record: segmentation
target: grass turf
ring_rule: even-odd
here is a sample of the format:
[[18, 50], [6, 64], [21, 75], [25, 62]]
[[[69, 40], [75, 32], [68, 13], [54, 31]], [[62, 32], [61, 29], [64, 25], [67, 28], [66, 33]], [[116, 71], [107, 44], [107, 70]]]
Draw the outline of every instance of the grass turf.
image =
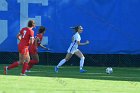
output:
[[54, 67], [50, 66], [43, 66], [39, 65], [32, 67], [34, 68], [30, 70], [33, 72], [28, 72], [27, 75], [29, 76], [19, 76], [19, 74], [21, 71], [21, 67], [16, 68], [8, 71], [8, 75], [3, 75], [3, 65], [1, 65], [0, 68], [0, 93], [26, 93], [24, 92], [31, 93], [140, 93], [140, 68], [120, 68], [114, 67], [113, 70], [114, 70], [113, 74], [109, 75], [105, 73], [105, 67], [84, 67], [89, 71], [86, 73], [79, 73], [79, 67], [69, 66], [63, 66], [61, 69], [60, 67], [59, 73], [55, 73], [54, 71]]

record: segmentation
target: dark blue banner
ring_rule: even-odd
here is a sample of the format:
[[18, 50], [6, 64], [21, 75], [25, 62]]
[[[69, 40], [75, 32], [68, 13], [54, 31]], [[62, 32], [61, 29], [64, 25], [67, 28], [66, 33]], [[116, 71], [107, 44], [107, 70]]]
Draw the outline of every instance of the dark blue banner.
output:
[[54, 53], [66, 53], [67, 49], [71, 42], [71, 38], [74, 33], [69, 27], [78, 25], [82, 25], [84, 28], [84, 30], [80, 37], [82, 38], [81, 42], [85, 42], [86, 40], [90, 40], [90, 44], [85, 46], [79, 46], [79, 48], [83, 53], [96, 54], [140, 54], [140, 42], [139, 38], [140, 34], [140, 25], [139, 27], [140, 19], [140, 11], [139, 13], [140, 5], [140, 0], [0, 0], [0, 51], [2, 52], [6, 51], [7, 52], [18, 52], [17, 46], [18, 42], [16, 36], [22, 27], [26, 27], [28, 20], [32, 19], [36, 21], [37, 26], [34, 30], [36, 35], [38, 27], [42, 25], [48, 28], [47, 29], [43, 42], [45, 44], [52, 49]]

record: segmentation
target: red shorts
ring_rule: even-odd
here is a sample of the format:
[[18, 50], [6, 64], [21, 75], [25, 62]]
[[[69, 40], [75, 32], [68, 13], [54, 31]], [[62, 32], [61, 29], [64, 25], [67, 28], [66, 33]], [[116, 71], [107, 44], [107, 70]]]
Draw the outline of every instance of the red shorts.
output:
[[38, 48], [36, 46], [32, 45], [29, 47], [29, 54], [32, 55], [38, 54]]
[[24, 54], [22, 55], [27, 55], [29, 53], [28, 46], [23, 46], [25, 47], [18, 45], [18, 49], [19, 53]]

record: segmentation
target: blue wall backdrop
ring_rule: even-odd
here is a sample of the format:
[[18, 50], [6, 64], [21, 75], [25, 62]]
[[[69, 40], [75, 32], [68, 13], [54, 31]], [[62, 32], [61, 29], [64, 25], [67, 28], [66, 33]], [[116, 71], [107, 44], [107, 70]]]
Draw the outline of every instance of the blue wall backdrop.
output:
[[90, 44], [85, 46], [80, 46], [79, 48], [83, 53], [94, 54], [140, 54], [140, 25], [139, 27], [140, 19], [140, 11], [139, 13], [140, 5], [140, 0], [0, 0], [0, 51], [2, 52], [6, 51], [7, 52], [17, 52], [17, 41], [16, 36], [19, 31], [22, 27], [26, 26], [28, 19], [33, 19], [37, 22], [37, 26], [34, 30], [36, 35], [37, 30], [40, 25], [47, 27], [47, 31], [45, 35], [48, 37], [48, 47], [52, 48], [54, 53], [65, 53], [71, 42], [71, 38], [74, 32], [68, 27], [77, 25], [81, 25], [84, 27], [84, 31], [81, 35], [82, 39], [81, 43], [89, 39]]

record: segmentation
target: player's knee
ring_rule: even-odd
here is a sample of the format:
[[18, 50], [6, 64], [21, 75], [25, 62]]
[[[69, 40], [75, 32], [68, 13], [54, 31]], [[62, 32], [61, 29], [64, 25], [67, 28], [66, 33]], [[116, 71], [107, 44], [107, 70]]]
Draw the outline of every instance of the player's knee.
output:
[[68, 62], [69, 58], [64, 58], [66, 62], [67, 60]]
[[29, 63], [30, 61], [30, 59], [26, 59], [25, 62]]
[[35, 61], [37, 62], [38, 63], [39, 63], [39, 59]]
[[70, 59], [65, 59], [67, 61]]
[[25, 62], [18, 61], [18, 64], [21, 65]]
[[85, 57], [83, 56], [79, 59], [84, 60], [85, 60]]
[[21, 60], [17, 62], [19, 62], [19, 65], [23, 65], [24, 63], [25, 62]]

